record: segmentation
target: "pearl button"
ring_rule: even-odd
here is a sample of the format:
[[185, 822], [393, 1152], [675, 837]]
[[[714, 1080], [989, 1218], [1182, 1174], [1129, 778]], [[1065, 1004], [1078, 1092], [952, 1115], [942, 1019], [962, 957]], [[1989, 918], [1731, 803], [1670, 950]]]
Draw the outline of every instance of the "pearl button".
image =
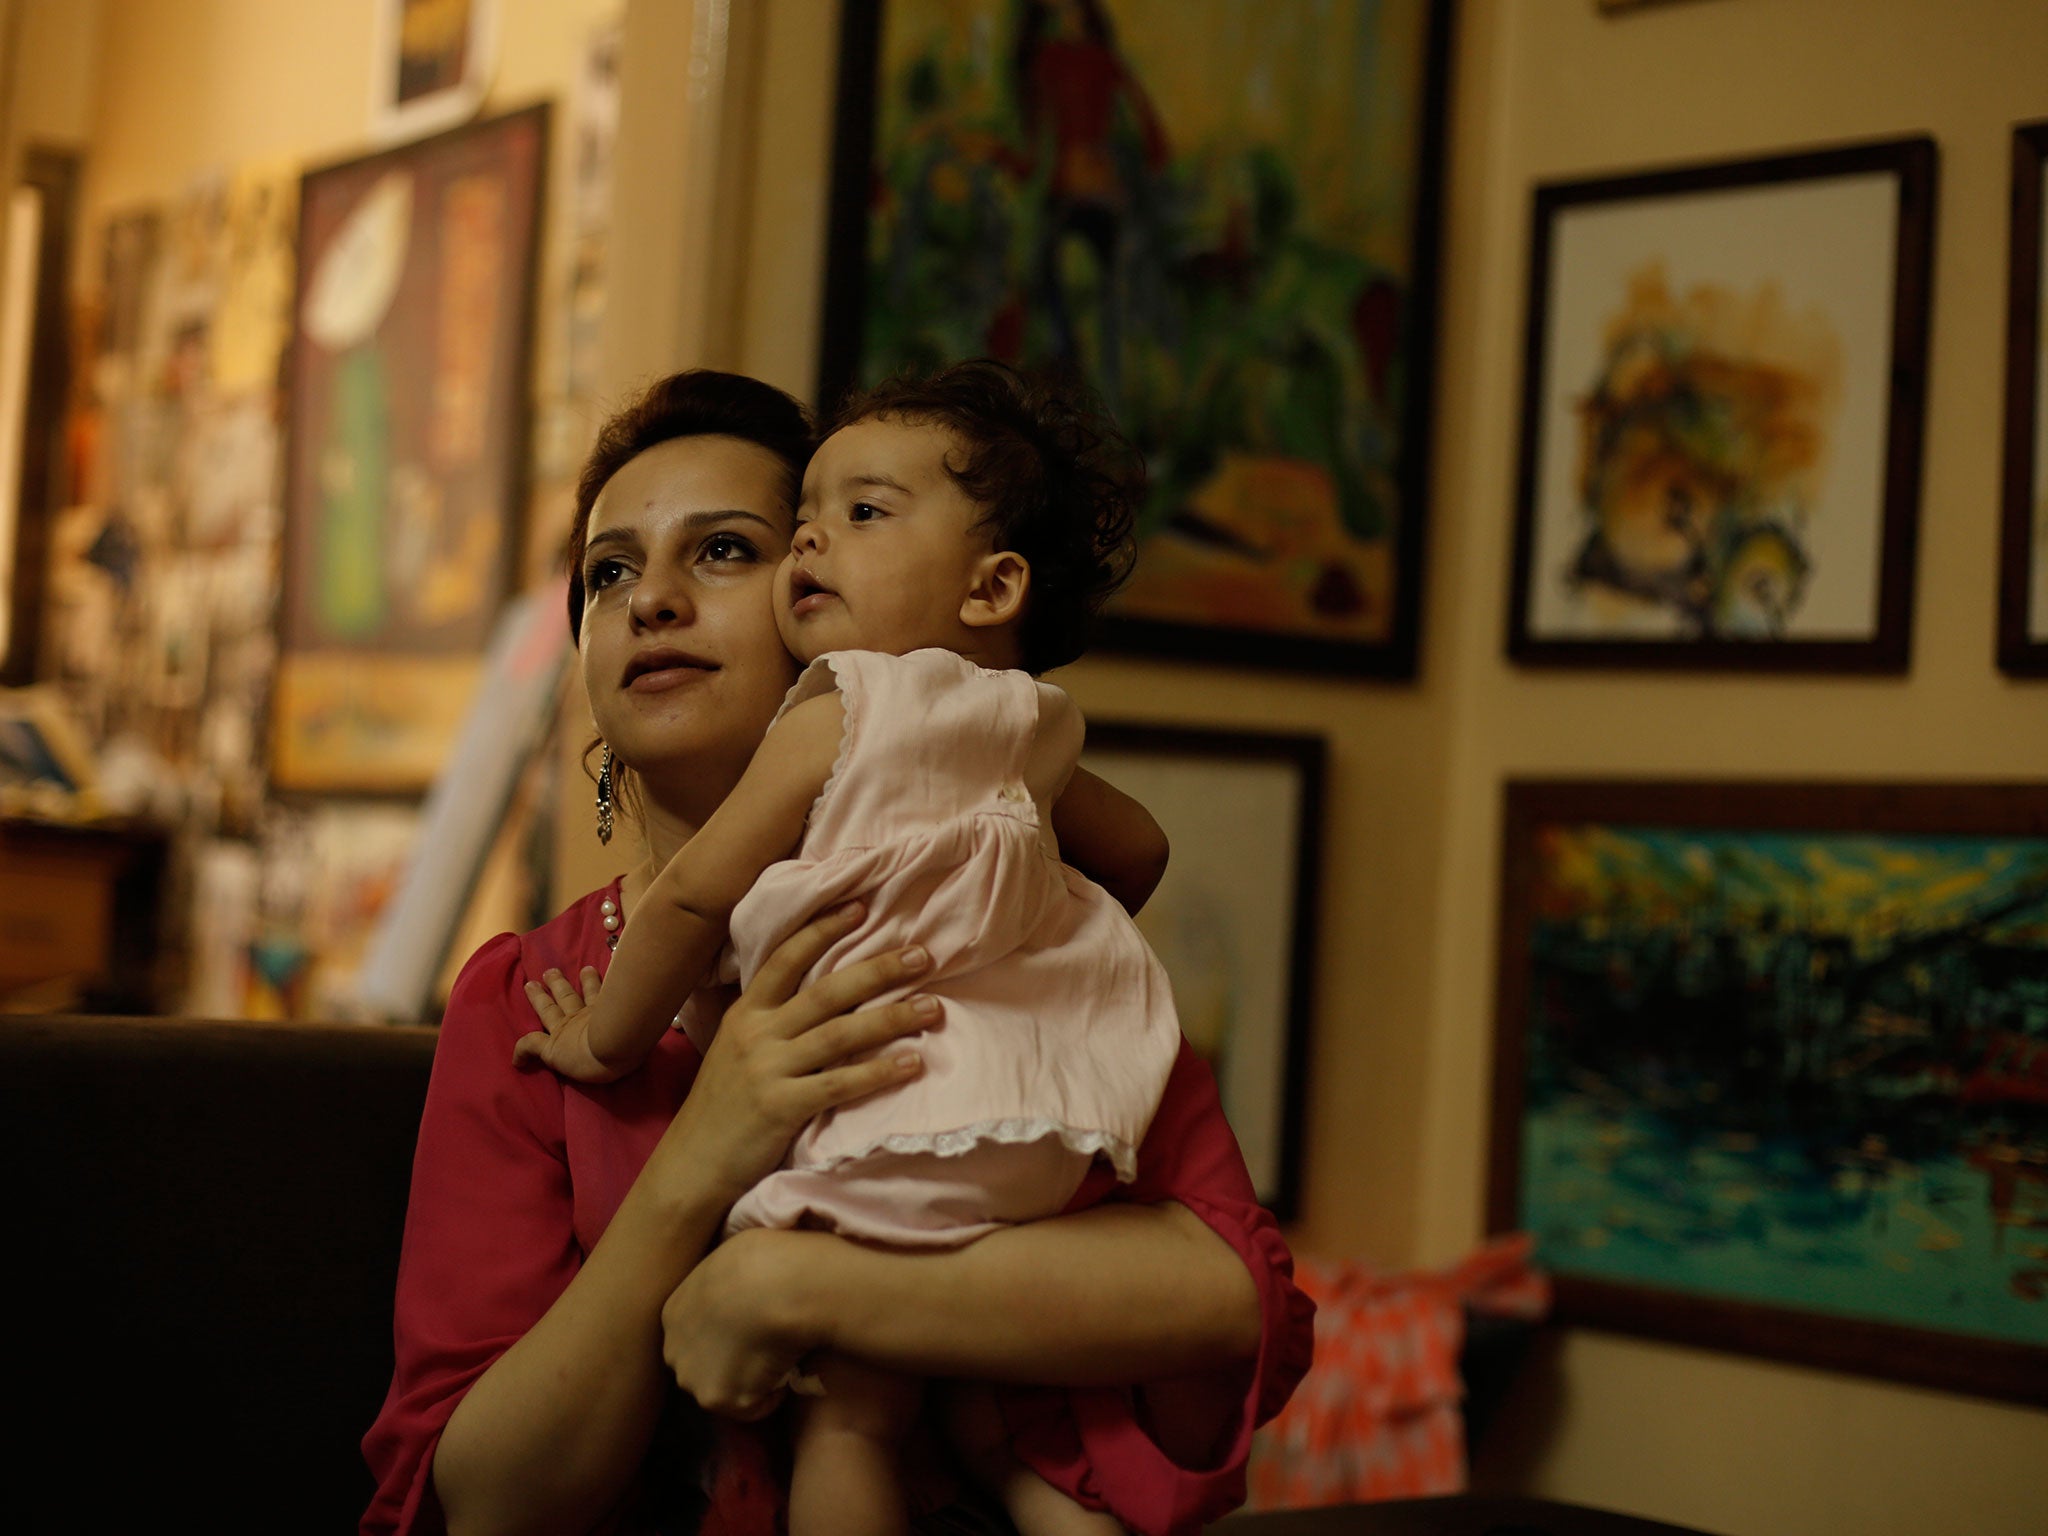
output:
[[615, 902], [607, 898], [601, 904], [601, 911], [607, 916], [615, 914], [618, 910]]
[[603, 926], [608, 931], [612, 931], [617, 929], [619, 925], [619, 920], [616, 915], [606, 915], [603, 919]]
[[1028, 790], [1021, 784], [1013, 781], [1004, 783], [999, 792], [1001, 798], [1014, 802], [1020, 802], [1030, 799]]

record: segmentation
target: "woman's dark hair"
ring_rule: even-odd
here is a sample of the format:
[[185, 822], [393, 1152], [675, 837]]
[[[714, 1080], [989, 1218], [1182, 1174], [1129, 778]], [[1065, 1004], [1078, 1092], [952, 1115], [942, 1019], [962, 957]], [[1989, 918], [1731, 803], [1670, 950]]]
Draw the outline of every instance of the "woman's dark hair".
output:
[[992, 359], [956, 364], [929, 376], [896, 376], [850, 398], [837, 410], [828, 433], [875, 417], [941, 425], [957, 438], [960, 452], [946, 456], [948, 475], [982, 512], [976, 527], [992, 530], [995, 547], [1020, 554], [1030, 567], [1030, 587], [1019, 635], [1023, 667], [1034, 675], [1071, 661], [1084, 651], [1090, 618], [1129, 577], [1136, 560], [1135, 515], [1145, 491], [1145, 465], [1091, 391], [1062, 377], [1027, 375]]
[[[602, 426], [578, 479], [572, 523], [566, 548], [568, 620], [572, 636], [579, 645], [585, 597], [583, 566], [593, 505], [606, 484], [631, 458], [666, 441], [695, 436], [726, 436], [752, 443], [775, 455], [786, 468], [785, 492], [792, 507], [799, 497], [801, 480], [817, 441], [813, 422], [806, 407], [780, 390], [750, 377], [703, 369], [680, 372], [657, 380], [616, 412]], [[621, 811], [637, 815], [638, 797], [629, 772], [618, 762], [613, 763], [613, 792]], [[583, 752], [584, 771], [596, 779], [590, 760], [602, 742], [594, 736]]]
[[801, 480], [817, 441], [808, 409], [784, 392], [750, 377], [699, 368], [658, 379], [611, 416], [601, 428], [579, 478], [566, 554], [568, 577], [567, 611], [571, 634], [579, 641], [585, 594], [582, 569], [593, 505], [606, 484], [631, 459], [664, 441], [695, 436], [727, 436], [759, 445], [783, 461], [787, 472], [787, 494], [792, 507], [798, 498]]

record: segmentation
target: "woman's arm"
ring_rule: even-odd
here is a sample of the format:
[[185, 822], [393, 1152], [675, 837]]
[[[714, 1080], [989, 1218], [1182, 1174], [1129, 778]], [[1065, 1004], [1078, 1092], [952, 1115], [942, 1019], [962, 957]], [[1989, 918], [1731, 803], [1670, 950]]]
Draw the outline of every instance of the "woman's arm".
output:
[[[558, 1112], [507, 1116], [504, 1105], [560, 1087], [546, 1078], [477, 1069], [459, 1094], [429, 1095], [401, 1266], [398, 1371], [390, 1403], [379, 1427], [391, 1441], [425, 1438], [431, 1449], [431, 1488], [452, 1533], [585, 1530], [614, 1506], [639, 1466], [659, 1415], [667, 1378], [660, 1361], [662, 1303], [714, 1238], [728, 1204], [777, 1163], [797, 1130], [817, 1114], [915, 1074], [915, 1054], [895, 1051], [850, 1066], [843, 1063], [930, 1024], [913, 1002], [850, 1012], [923, 968], [895, 954], [848, 968], [799, 992], [799, 979], [860, 917], [852, 907], [813, 922], [780, 947], [729, 1013], [686, 1098], [598, 1243], [577, 1262]], [[508, 980], [504, 998], [452, 998], [443, 1048], [462, 1035], [487, 1044], [504, 1034], [456, 1008], [523, 1006]], [[371, 1528], [411, 1529], [417, 1518], [417, 1491], [383, 1515], [374, 1510]], [[461, 1359], [490, 1361], [470, 1385]]]
[[706, 980], [729, 931], [730, 912], [768, 865], [788, 856], [800, 839], [808, 812], [830, 774], [843, 734], [843, 707], [835, 693], [806, 700], [792, 709], [770, 730], [732, 793], [654, 877], [625, 930], [602, 982], [586, 967], [581, 1000], [569, 989], [555, 989], [552, 997], [530, 982], [528, 990], [544, 1028], [521, 1036], [515, 1045], [514, 1062], [544, 1065], [579, 1082], [610, 1082], [640, 1067], [674, 1019], [679, 1002]]
[[784, 1377], [809, 1352], [834, 1348], [907, 1373], [1002, 1382], [1113, 1386], [1245, 1363], [1260, 1341], [1259, 1296], [1251, 1277], [1233, 1249], [1184, 1207], [1168, 1203], [1149, 1206], [1117, 1204], [1001, 1230], [959, 1249], [920, 1254], [892, 1253], [820, 1233], [753, 1230], [732, 1237], [677, 1290], [666, 1309], [668, 1362], [683, 1387], [703, 1406], [736, 1417], [753, 1417], [771, 1407]]
[[1168, 865], [1169, 847], [1165, 834], [1142, 804], [1083, 768], [1076, 768], [1052, 808], [1053, 828], [1064, 859], [1105, 889], [1134, 915], [1153, 894]]
[[[1216, 1516], [1240, 1502], [1252, 1430], [1278, 1411], [1310, 1364], [1314, 1306], [1292, 1281], [1292, 1259], [1270, 1214], [1260, 1208], [1208, 1069], [1184, 1045], [1138, 1157], [1138, 1176], [1115, 1203], [996, 1233], [951, 1254], [889, 1254], [855, 1248], [825, 1259], [820, 1234], [748, 1232], [723, 1244], [678, 1290], [663, 1312], [669, 1360], [684, 1388], [723, 1411], [758, 1401], [812, 1348], [834, 1346], [930, 1373], [1048, 1384], [1068, 1407], [1054, 1416], [1026, 1414], [1038, 1427], [1015, 1449], [1064, 1490], [1092, 1465], [1120, 1517], [1147, 1527]], [[1059, 1437], [1078, 1433], [1084, 1454]]]
[[[809, 1272], [813, 1311], [828, 1318], [826, 1345], [907, 1371], [1006, 1382], [1120, 1386], [1249, 1360], [1259, 1341], [1258, 1296], [1250, 1277], [1231, 1249], [1187, 1209], [1171, 1203], [1152, 1206], [1106, 1205], [1053, 1222], [1036, 1222], [999, 1231], [916, 1270], [916, 1307], [903, 1306], [904, 1269], [870, 1262], [901, 1257], [845, 1243], [837, 1262]], [[989, 1328], [991, 1312], [1004, 1319], [1002, 1328]]]

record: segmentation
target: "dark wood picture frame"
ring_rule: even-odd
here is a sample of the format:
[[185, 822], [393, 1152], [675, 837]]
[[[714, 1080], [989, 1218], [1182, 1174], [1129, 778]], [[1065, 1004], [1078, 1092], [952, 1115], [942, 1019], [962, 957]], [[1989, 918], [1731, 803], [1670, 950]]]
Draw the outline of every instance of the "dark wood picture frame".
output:
[[[551, 104], [541, 102], [375, 153], [311, 169], [300, 179], [297, 292], [286, 359], [281, 596], [278, 607], [279, 672], [271, 719], [272, 782], [281, 790], [413, 796], [425, 789], [449, 750], [477, 679], [495, 619], [517, 578], [530, 472], [531, 366], [549, 157]], [[334, 432], [341, 366], [308, 332], [325, 258], [359, 221], [354, 217], [394, 172], [415, 177], [398, 274], [380, 317], [350, 349], [394, 355], [396, 364], [383, 370], [391, 431], [376, 447], [392, 484], [380, 504], [400, 517], [397, 467], [400, 449], [422, 456], [409, 466], [416, 496], [424, 496], [437, 542], [456, 532], [476, 543], [480, 517], [497, 517], [479, 598], [423, 617], [383, 613], [358, 640], [337, 634], [311, 594], [328, 579], [314, 541], [322, 516], [323, 434]], [[455, 269], [461, 258], [503, 265], [489, 276], [492, 303], [484, 330], [471, 315], [463, 344], [488, 348], [450, 362], [445, 299], [451, 291], [473, 306], [476, 286]], [[460, 394], [459, 450], [432, 446], [450, 393]], [[481, 222], [502, 215], [501, 244], [491, 244], [471, 228], [449, 235], [467, 217]], [[467, 369], [461, 390], [451, 391], [436, 367]], [[457, 209], [440, 201], [467, 188], [479, 199]], [[496, 184], [504, 203], [492, 211], [487, 184]], [[348, 474], [369, 473], [350, 456]], [[447, 241], [469, 241], [455, 257]]]
[[2048, 614], [2033, 614], [2034, 570], [2048, 558], [2038, 529], [2043, 515], [2037, 506], [2036, 486], [2042, 472], [2039, 418], [2044, 387], [2042, 282], [2044, 230], [2043, 178], [2048, 172], [2048, 120], [2016, 126], [2012, 133], [2011, 210], [2001, 542], [2001, 573], [1998, 612], [1998, 662], [2003, 671], [2017, 676], [2048, 677], [2048, 639], [2036, 638], [2037, 629], [2048, 628]]
[[[1657, 1286], [1604, 1273], [1580, 1213], [1600, 1207], [1599, 1221], [1618, 1244], [1632, 1225], [1660, 1221], [1653, 1204], [1606, 1213], [1612, 1190], [1658, 1190], [1665, 1204], [1696, 1210], [1746, 1184], [1766, 1191], [1754, 1221], [1772, 1221], [1779, 1189], [1811, 1225], [1815, 1172], [1837, 1164], [1808, 1161], [1822, 1141], [1799, 1142], [1811, 1104], [1832, 1102], [1804, 1094], [1825, 1053], [1853, 1034], [1895, 1042], [1896, 1057], [1827, 1057], [1825, 1072], [1878, 1095], [1917, 1070], [1947, 1099], [1913, 1102], [1912, 1113], [1934, 1115], [1960, 1103], [1992, 1137], [2007, 1120], [2023, 1124], [2022, 1142], [1998, 1141], [1982, 1166], [1985, 1207], [1965, 1216], [1962, 1200], [1936, 1196], [1933, 1178], [1954, 1178], [1954, 1165], [1899, 1149], [1899, 1169], [1887, 1172], [1886, 1119], [1852, 1120], [1863, 1140], [1841, 1165], [1868, 1196], [1887, 1179], [1920, 1177], [1924, 1205], [1948, 1211], [1959, 1227], [1980, 1217], [1993, 1236], [1972, 1231], [1967, 1241], [1996, 1244], [1987, 1268], [2010, 1262], [2013, 1294], [2048, 1285], [2048, 1271], [2021, 1251], [2026, 1232], [2048, 1228], [2048, 1116], [2025, 1096], [2048, 1086], [2048, 1042], [1974, 1018], [1914, 1037], [1908, 1019], [1888, 1011], [1870, 977], [1894, 963], [1947, 964], [1960, 944], [1983, 956], [1984, 975], [2022, 976], [1984, 936], [1993, 924], [2033, 912], [2048, 888], [2048, 784], [1926, 784], [1526, 780], [1505, 786], [1488, 1207], [1490, 1231], [1535, 1230], [1538, 1256], [1554, 1277], [1559, 1321], [2032, 1404], [2048, 1404], [2048, 1347], [2001, 1331], [1967, 1332], [1892, 1320], [1786, 1293], [1762, 1301], [1711, 1279], [1713, 1246], [1693, 1227], [1684, 1228], [1686, 1284]], [[1665, 889], [1677, 889], [1671, 839], [1754, 835], [1762, 858], [1783, 857], [1766, 846], [1770, 838], [1909, 839], [1979, 839], [2040, 845], [2041, 857], [1975, 916], [1910, 934], [1897, 919], [1910, 899], [1892, 887], [1899, 909], [1859, 908], [1854, 919], [1891, 945], [1857, 970], [1858, 952], [1811, 918], [1821, 906], [1777, 908], [1766, 894], [1761, 910], [1794, 914], [1771, 927], [1715, 929], [1710, 915], [1733, 883], [1695, 889], [1660, 927], [1641, 892], [1609, 889], [1597, 926], [1566, 921], [1572, 900], [1559, 884], [1545, 884], [1542, 841], [1571, 831], [1635, 834], [1603, 867], [1654, 871]], [[1765, 941], [1779, 931], [1810, 946], [1805, 967], [1765, 974], [1763, 1003], [1744, 972], [1742, 1007], [1776, 1006], [1784, 976], [1807, 977], [1810, 994], [1861, 998], [1853, 1017], [1816, 1005], [1785, 1030], [1801, 1054], [1774, 1058], [1753, 1014], [1730, 1014], [1723, 990], [1692, 1015], [1680, 1012], [1675, 977], [1728, 934]], [[1698, 1066], [1702, 1027], [1733, 1041], [1716, 1061], [1740, 1059], [1752, 1085], [1782, 1067], [1799, 1091], [1687, 1091], [1711, 1080]], [[1569, 1084], [1578, 1101], [1532, 1131], [1530, 1084], [1539, 1070]], [[1589, 1147], [1611, 1156], [1615, 1147], [1646, 1147], [1652, 1160], [1605, 1184]], [[1663, 1073], [1655, 1099], [1603, 1067], [1624, 1052], [1639, 1073]], [[1741, 1144], [1754, 1142], [1734, 1172], [1698, 1172], [1698, 1159]], [[1943, 1247], [1930, 1220], [1921, 1249], [1904, 1262], [1939, 1262]], [[1537, 960], [1538, 904], [1545, 904], [1551, 926], [1548, 968]], [[1570, 1002], [1590, 997], [1609, 1012], [1592, 1022]], [[1596, 840], [1581, 835], [1561, 857], [1583, 861]], [[1656, 1173], [1681, 1153], [1690, 1160], [1683, 1180]], [[1896, 1248], [1911, 1228], [1903, 1197], [1897, 1203]], [[1526, 1203], [1534, 1186], [1552, 1203], [1547, 1217]], [[1806, 1286], [1826, 1284], [1824, 1264], [1800, 1276]], [[1731, 877], [1753, 892], [1770, 890], [1751, 874]], [[1974, 1064], [1960, 1080], [1949, 1062], [1965, 1054]], [[1717, 868], [1742, 869], [1740, 857], [1722, 851]], [[1544, 1150], [1530, 1174], [1529, 1136]], [[1584, 1102], [1600, 1104], [1607, 1119], [1581, 1113]], [[1904, 1273], [1893, 1256], [1869, 1267]], [[2042, 1325], [2048, 1328], [2048, 1296], [2037, 1296]], [[1629, 1140], [1644, 1123], [1652, 1127], [1647, 1143]], [[1646, 931], [1662, 951], [1634, 943]], [[1725, 947], [1721, 985], [1733, 974]]]
[[[1233, 904], [1255, 915], [1288, 916], [1280, 953], [1245, 968], [1270, 971], [1283, 995], [1266, 1017], [1251, 997], [1254, 1062], [1238, 1077], [1228, 1061], [1218, 1064], [1219, 1085], [1262, 1203], [1283, 1222], [1299, 1213], [1307, 1067], [1314, 1005], [1326, 744], [1321, 736], [1097, 721], [1089, 725], [1082, 763], [1144, 801], [1173, 842], [1173, 861], [1159, 891], [1139, 918], [1149, 928], [1183, 1007], [1183, 1027], [1200, 1050], [1204, 1043], [1201, 1023], [1187, 1015], [1189, 976], [1175, 972], [1188, 948], [1159, 940], [1162, 922], [1202, 908], [1182, 893], [1213, 900], [1208, 913], [1228, 921]], [[1228, 860], [1226, 850], [1205, 848], [1198, 825], [1221, 805], [1231, 805], [1232, 833], [1262, 830], [1246, 823], [1268, 804], [1251, 785], [1224, 787], [1235, 770], [1277, 769], [1288, 774], [1295, 797], [1294, 825], [1267, 829], [1280, 842], [1273, 868], [1260, 871], [1254, 859]], [[1118, 766], [1136, 760], [1156, 770], [1152, 782], [1119, 783]], [[1172, 784], [1174, 769], [1189, 770], [1184, 792]], [[1250, 924], [1234, 925], [1230, 938], [1241, 938]]]
[[[1912, 590], [1920, 491], [1937, 181], [1937, 150], [1931, 137], [1910, 137], [1738, 161], [1699, 164], [1539, 185], [1533, 195], [1516, 516], [1506, 650], [1513, 661], [1530, 666], [1779, 672], [1900, 673], [1909, 666]], [[1545, 474], [1542, 458], [1553, 318], [1547, 313], [1555, 267], [1554, 240], [1560, 215], [1594, 205], [1684, 198], [1696, 194], [1788, 186], [1872, 174], [1893, 175], [1898, 185], [1886, 367], [1877, 374], [1889, 381], [1879, 465], [1880, 505], [1870, 508], [1877, 577], [1870, 632], [1866, 638], [1737, 638], [1712, 633], [1671, 638], [1543, 636], [1533, 632], [1531, 610]]]
[[[1272, 627], [1204, 621], [1179, 622], [1117, 613], [1114, 599], [1097, 630], [1102, 650], [1259, 668], [1407, 681], [1417, 674], [1429, 501], [1428, 473], [1449, 94], [1456, 0], [1420, 0], [1424, 8], [1412, 164], [1415, 192], [1394, 367], [1402, 375], [1393, 489], [1394, 525], [1388, 600], [1393, 611], [1383, 638], [1356, 640]], [[871, 213], [879, 174], [874, 159], [886, 0], [847, 0], [843, 8], [818, 390], [820, 407], [828, 413], [861, 378], [865, 332]], [[982, 0], [993, 16], [1002, 0]], [[1326, 570], [1332, 578], [1343, 574], [1333, 562]]]
[[31, 143], [23, 150], [20, 183], [35, 188], [43, 207], [38, 242], [18, 485], [7, 628], [0, 656], [0, 686], [26, 686], [38, 675], [51, 522], [71, 491], [65, 484], [64, 429], [72, 371], [67, 288], [81, 177], [81, 158], [72, 152]]

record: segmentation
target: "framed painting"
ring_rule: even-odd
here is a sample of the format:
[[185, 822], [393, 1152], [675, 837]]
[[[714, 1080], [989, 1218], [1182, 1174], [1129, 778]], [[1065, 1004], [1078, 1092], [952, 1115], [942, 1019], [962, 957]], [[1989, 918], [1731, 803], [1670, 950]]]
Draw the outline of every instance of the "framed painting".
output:
[[1304, 1085], [1315, 958], [1325, 743], [1320, 737], [1091, 722], [1082, 765], [1144, 804], [1166, 833], [1173, 853], [1166, 876], [1136, 921], [1169, 974], [1183, 1034], [1216, 1073], [1225, 1114], [1239, 1142], [1260, 1201], [1282, 1221], [1297, 1214]]
[[2013, 140], [2001, 571], [1998, 656], [2001, 669], [2016, 675], [2048, 676], [2048, 389], [2043, 383], [2048, 374], [2048, 268], [2043, 268], [2044, 232], [2048, 232], [2048, 121], [2016, 127]]
[[481, 107], [495, 69], [498, 41], [500, 0], [376, 0], [371, 122], [374, 137], [385, 144], [448, 129], [473, 117]]
[[2024, 1402], [2048, 1405], [2048, 784], [1824, 784], [1548, 781], [1507, 786], [1489, 1215], [1493, 1229], [1532, 1231], [1563, 1320]]
[[1152, 482], [1139, 518], [1140, 561], [1100, 627], [1104, 648], [1257, 666], [1407, 678], [1415, 672], [1426, 501], [1425, 477], [1451, 5], [1447, 0], [1330, 0], [1313, 8], [1234, 0], [849, 0], [845, 13], [820, 382], [823, 405], [892, 373], [981, 356], [1082, 377], [1146, 457]]
[[300, 195], [299, 282], [288, 354], [279, 672], [272, 707], [272, 780], [282, 789], [418, 793], [452, 749], [500, 605], [516, 573], [527, 457], [529, 356], [548, 113], [545, 104], [303, 176]]
[[1539, 186], [1534, 203], [1518, 503], [1507, 649], [1522, 664], [1899, 673], [1908, 666], [1912, 569], [1919, 488], [1936, 169], [1934, 142], [1915, 138], [1776, 157]]

